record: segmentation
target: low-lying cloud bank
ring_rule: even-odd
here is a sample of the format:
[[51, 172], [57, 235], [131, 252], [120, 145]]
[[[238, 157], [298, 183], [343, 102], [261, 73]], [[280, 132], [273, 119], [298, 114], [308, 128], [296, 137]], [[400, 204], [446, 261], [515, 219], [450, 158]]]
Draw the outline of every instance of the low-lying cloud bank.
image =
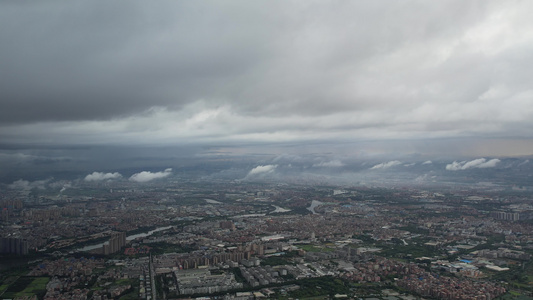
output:
[[105, 180], [118, 179], [122, 178], [122, 175], [120, 173], [116, 172], [112, 173], [94, 172], [92, 174], [88, 174], [84, 179], [86, 181], [101, 181]]
[[142, 183], [151, 181], [153, 180], [167, 177], [172, 174], [172, 168], [168, 168], [161, 172], [157, 172], [143, 171], [132, 175], [129, 179], [130, 181]]
[[471, 169], [472, 168], [492, 168], [496, 166], [501, 161], [498, 159], [492, 159], [487, 161], [485, 158], [480, 158], [469, 161], [464, 161], [460, 162], [454, 161], [453, 163], [449, 164], [446, 165], [446, 170], [454, 171]]
[[31, 182], [26, 180], [20, 179], [8, 185], [8, 187], [12, 189], [25, 190], [30, 190], [34, 188], [41, 189], [45, 189], [48, 182], [50, 182], [50, 179], [33, 181], [34, 182]]
[[373, 166], [373, 167], [370, 168], [370, 170], [383, 169], [385, 169], [402, 164], [400, 161], [396, 160], [392, 161], [390, 161], [385, 163], [381, 163]]
[[248, 174], [248, 176], [260, 174], [265, 173], [272, 173], [277, 167], [277, 165], [261, 165], [252, 169]]
[[315, 164], [313, 164], [313, 167], [340, 167], [345, 166], [345, 164], [339, 160], [332, 160], [330, 161], [326, 161]]

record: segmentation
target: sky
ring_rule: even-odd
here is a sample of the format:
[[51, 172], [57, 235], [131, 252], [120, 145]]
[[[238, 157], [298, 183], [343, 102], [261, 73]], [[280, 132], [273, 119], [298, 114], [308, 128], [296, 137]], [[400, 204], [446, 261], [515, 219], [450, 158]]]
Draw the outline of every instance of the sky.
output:
[[370, 1], [4, 1], [0, 2], [0, 160], [35, 159], [58, 161], [73, 159], [61, 154], [68, 149], [84, 149], [78, 155], [90, 160], [91, 150], [100, 147], [177, 147], [194, 153], [214, 151], [250, 154], [258, 149], [278, 153], [335, 149], [342, 153], [410, 153], [493, 157], [533, 155], [533, 22], [531, 1], [408, 1]]

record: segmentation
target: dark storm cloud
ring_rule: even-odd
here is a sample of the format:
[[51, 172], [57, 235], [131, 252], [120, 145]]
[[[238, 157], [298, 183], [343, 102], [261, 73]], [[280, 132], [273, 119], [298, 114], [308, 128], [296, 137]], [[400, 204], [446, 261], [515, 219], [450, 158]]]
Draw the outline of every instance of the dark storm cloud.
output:
[[[465, 23], [475, 22], [483, 10], [482, 5], [444, 5], [445, 17], [436, 19], [431, 15], [420, 14], [409, 6], [390, 3], [386, 6], [369, 2], [354, 6], [341, 3], [311, 5], [281, 2], [265, 4], [243, 2], [230, 4], [171, 2], [145, 5], [139, 2], [111, 3], [97, 1], [77, 3], [51, 2], [35, 4], [3, 4], [0, 32], [2, 39], [2, 79], [3, 100], [7, 105], [0, 118], [5, 122], [23, 122], [41, 120], [73, 120], [102, 119], [141, 111], [152, 106], [168, 106], [178, 108], [183, 104], [205, 98], [211, 101], [230, 101], [252, 112], [281, 112], [314, 114], [372, 105], [377, 99], [372, 95], [346, 93], [344, 77], [365, 64], [381, 53], [393, 51], [400, 45], [451, 33]], [[415, 23], [426, 24], [412, 33]], [[453, 16], [455, 24], [449, 27], [447, 18]], [[432, 8], [417, 4], [421, 8], [435, 13]]]
[[[514, 144], [530, 144], [533, 130], [533, 94], [529, 81], [533, 76], [533, 34], [530, 29], [533, 23], [528, 13], [533, 8], [530, 2], [470, 1], [415, 1], [330, 1], [326, 2], [286, 1], [255, 2], [251, 1], [162, 1], [146, 3], [138, 1], [26, 2], [0, 2], [0, 84], [2, 108], [0, 112], [0, 139], [6, 144], [76, 145], [209, 144], [232, 145], [247, 143], [351, 142], [365, 140], [461, 138], [482, 139], [515, 138]], [[509, 153], [523, 153], [512, 148]]]
[[220, 6], [215, 3], [194, 5], [183, 2], [143, 5], [138, 2], [122, 3], [96, 2], [75, 3], [51, 2], [34, 4], [28, 3], [3, 3], [0, 15], [0, 35], [2, 39], [1, 77], [2, 101], [5, 105], [0, 117], [3, 122], [26, 122], [44, 120], [80, 120], [103, 119], [142, 111], [152, 106], [169, 106], [178, 108], [183, 104], [207, 96], [212, 98], [218, 87], [218, 80], [241, 73], [258, 58], [255, 48], [259, 51], [259, 39], [253, 36], [261, 31], [242, 30], [240, 25], [246, 17], [232, 12], [230, 7]]

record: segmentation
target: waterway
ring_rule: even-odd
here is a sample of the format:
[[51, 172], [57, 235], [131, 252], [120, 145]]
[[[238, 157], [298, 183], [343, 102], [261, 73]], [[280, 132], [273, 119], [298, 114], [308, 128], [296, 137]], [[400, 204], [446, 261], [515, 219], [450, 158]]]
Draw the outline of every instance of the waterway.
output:
[[306, 208], [314, 214], [317, 214], [314, 209], [315, 209], [315, 207], [319, 206], [323, 204], [324, 203], [316, 200], [313, 200], [310, 207]]
[[[126, 237], [126, 241], [130, 241], [135, 240], [135, 239], [149, 236], [156, 232], [167, 230], [173, 227], [171, 226], [166, 226], [164, 227], [160, 227], [153, 230], [151, 230], [147, 232], [130, 235]], [[104, 242], [102, 242], [97, 244], [89, 245], [82, 248], [76, 249], [77, 252], [83, 252], [93, 250], [99, 248], [101, 248], [104, 244], [108, 244], [108, 241]]]
[[271, 213], [282, 213], [292, 211], [289, 209], [287, 209], [274, 205], [271, 206], [275, 207], [275, 210]]
[[221, 204], [223, 203], [212, 199], [204, 199], [207, 203], [212, 204]]

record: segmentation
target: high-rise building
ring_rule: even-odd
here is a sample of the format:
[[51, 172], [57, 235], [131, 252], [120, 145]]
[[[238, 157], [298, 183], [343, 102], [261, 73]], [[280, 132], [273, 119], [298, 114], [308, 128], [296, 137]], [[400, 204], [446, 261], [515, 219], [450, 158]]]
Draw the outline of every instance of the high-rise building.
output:
[[28, 242], [25, 240], [21, 238], [1, 238], [0, 241], [0, 253], [6, 253], [11, 254], [24, 255], [28, 254]]
[[103, 245], [103, 254], [105, 255], [112, 254], [117, 252], [126, 245], [126, 233], [124, 232], [120, 232], [118, 233], [113, 233], [108, 243]]
[[503, 212], [499, 211], [501, 212], [492, 212], [491, 215], [494, 218], [500, 220], [517, 221], [521, 219], [520, 217], [520, 213], [512, 212]]

